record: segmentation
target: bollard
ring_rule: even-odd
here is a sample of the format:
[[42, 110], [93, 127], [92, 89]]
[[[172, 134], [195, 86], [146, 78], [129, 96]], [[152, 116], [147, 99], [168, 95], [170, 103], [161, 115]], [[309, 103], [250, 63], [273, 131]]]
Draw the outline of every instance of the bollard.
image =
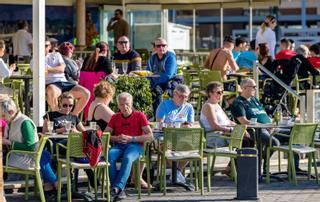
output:
[[242, 200], [257, 200], [258, 198], [258, 165], [257, 150], [253, 148], [242, 148], [237, 151], [237, 198], [235, 199]]

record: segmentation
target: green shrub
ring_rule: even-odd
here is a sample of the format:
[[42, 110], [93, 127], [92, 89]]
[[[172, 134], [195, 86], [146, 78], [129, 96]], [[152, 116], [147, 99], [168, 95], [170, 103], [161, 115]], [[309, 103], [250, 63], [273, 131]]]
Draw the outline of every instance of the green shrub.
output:
[[110, 103], [110, 106], [113, 111], [118, 112], [119, 110], [116, 104], [116, 96], [123, 92], [127, 92], [131, 94], [133, 97], [133, 106], [136, 110], [144, 112], [147, 116], [148, 118], [152, 117], [153, 112], [152, 109], [152, 93], [151, 95], [149, 80], [145, 78], [141, 77], [127, 76], [119, 76], [116, 82], [114, 83], [116, 90], [113, 103]]

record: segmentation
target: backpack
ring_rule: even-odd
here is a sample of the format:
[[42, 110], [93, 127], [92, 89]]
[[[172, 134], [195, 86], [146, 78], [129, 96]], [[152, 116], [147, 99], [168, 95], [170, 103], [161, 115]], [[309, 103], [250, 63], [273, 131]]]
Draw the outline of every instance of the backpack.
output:
[[90, 166], [93, 167], [97, 165], [100, 159], [100, 157], [102, 153], [103, 148], [102, 141], [102, 131], [100, 130], [88, 130], [83, 132], [82, 133], [82, 149], [83, 153], [87, 156], [87, 158], [89, 161]]

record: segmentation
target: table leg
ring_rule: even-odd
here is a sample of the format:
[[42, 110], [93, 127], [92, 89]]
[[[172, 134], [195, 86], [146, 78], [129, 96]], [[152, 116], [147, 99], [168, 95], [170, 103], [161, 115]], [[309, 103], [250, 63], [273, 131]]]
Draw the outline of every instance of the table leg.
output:
[[24, 94], [25, 110], [25, 114], [27, 115], [31, 115], [30, 112], [31, 111], [30, 108], [30, 100], [29, 96], [30, 88], [30, 79], [25, 79], [25, 90]]

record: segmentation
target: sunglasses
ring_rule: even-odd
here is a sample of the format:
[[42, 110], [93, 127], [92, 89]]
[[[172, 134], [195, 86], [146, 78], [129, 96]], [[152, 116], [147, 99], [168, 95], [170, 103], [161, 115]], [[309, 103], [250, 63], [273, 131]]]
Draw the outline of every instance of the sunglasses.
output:
[[158, 44], [154, 46], [158, 47], [156, 48], [165, 47], [168, 45], [164, 44]]
[[117, 43], [122, 44], [126, 44], [130, 42], [128, 41], [120, 41]]
[[222, 95], [223, 93], [223, 91], [214, 91], [216, 92], [212, 92], [217, 94], [219, 95]]
[[71, 104], [63, 104], [62, 107], [65, 108], [71, 108], [75, 105]]
[[245, 87], [249, 87], [255, 89], [256, 89], [256, 86], [247, 86]]

